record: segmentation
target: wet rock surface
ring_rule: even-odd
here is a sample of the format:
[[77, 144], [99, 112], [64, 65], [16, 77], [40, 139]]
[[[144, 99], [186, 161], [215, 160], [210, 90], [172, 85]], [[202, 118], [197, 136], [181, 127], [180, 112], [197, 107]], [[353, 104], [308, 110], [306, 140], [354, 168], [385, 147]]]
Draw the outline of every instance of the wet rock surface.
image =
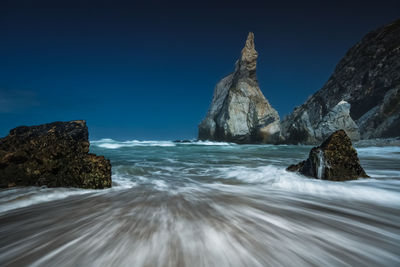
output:
[[353, 147], [350, 139], [344, 130], [340, 130], [335, 132], [330, 136], [319, 146], [311, 149], [308, 159], [297, 164], [289, 166], [286, 171], [298, 172], [309, 177], [325, 180], [340, 181], [353, 180], [362, 177], [368, 177], [361, 165], [357, 155], [357, 151]]
[[79, 121], [61, 122], [56, 122], [35, 126], [22, 126], [11, 130], [8, 136], [0, 139], [0, 188], [19, 186], [73, 187], [99, 189], [111, 187], [111, 166], [110, 161], [102, 156], [98, 156], [89, 153], [88, 129], [84, 120]]
[[264, 96], [259, 87], [256, 75], [256, 69], [258, 53], [255, 49], [254, 38], [254, 34], [250, 32], [248, 36], [240, 57], [236, 64], [235, 71], [218, 82], [215, 88], [212, 102], [207, 114], [199, 126], [198, 139], [203, 140], [223, 141], [239, 143], [277, 143], [280, 137], [280, 119], [278, 113], [272, 107]]

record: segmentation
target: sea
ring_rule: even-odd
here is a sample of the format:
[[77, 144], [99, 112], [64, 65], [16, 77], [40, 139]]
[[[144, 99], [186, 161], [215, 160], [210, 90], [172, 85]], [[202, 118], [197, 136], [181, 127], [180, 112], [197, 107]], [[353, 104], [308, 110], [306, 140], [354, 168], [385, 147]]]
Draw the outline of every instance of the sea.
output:
[[112, 164], [113, 188], [101, 190], [35, 187], [15, 188], [0, 191], [0, 266], [243, 266], [400, 266], [400, 146], [369, 143], [355, 144], [362, 165], [371, 178], [342, 182], [334, 182], [308, 178], [296, 173], [286, 172], [285, 167], [307, 158], [311, 146], [293, 145], [242, 145], [202, 141], [179, 142], [165, 141], [117, 141], [110, 139], [91, 141], [91, 152], [109, 158]]

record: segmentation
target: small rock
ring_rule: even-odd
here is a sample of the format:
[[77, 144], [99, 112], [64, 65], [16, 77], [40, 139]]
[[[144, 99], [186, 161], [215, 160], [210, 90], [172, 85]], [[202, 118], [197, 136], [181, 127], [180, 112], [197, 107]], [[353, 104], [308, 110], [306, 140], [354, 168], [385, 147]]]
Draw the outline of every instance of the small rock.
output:
[[325, 180], [339, 181], [352, 180], [362, 177], [369, 177], [365, 172], [361, 165], [357, 155], [357, 152], [352, 145], [351, 141], [344, 130], [338, 130], [328, 137], [320, 146], [312, 148], [309, 154], [309, 158], [295, 165], [291, 165], [286, 169], [287, 171], [298, 172], [309, 177]]

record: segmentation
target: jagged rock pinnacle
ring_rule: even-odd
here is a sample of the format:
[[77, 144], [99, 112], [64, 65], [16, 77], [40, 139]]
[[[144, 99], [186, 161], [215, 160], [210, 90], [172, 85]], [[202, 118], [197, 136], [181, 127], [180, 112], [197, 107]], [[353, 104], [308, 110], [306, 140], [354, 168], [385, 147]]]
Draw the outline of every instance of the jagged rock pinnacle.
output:
[[207, 140], [226, 141], [240, 143], [274, 143], [279, 141], [280, 135], [280, 121], [278, 113], [271, 106], [260, 90], [256, 76], [256, 63], [258, 55], [254, 43], [254, 35], [251, 31], [248, 35], [245, 45], [241, 52], [240, 58], [236, 62], [235, 71], [221, 80], [216, 86], [214, 92], [214, 96], [206, 117], [199, 125], [199, 133], [198, 138], [202, 140]]
[[245, 45], [241, 52], [241, 56], [239, 64], [240, 64], [242, 70], [245, 69], [248, 71], [254, 71], [256, 70], [256, 66], [258, 55], [257, 51], [255, 49], [254, 37], [254, 33], [253, 32], [249, 32]]

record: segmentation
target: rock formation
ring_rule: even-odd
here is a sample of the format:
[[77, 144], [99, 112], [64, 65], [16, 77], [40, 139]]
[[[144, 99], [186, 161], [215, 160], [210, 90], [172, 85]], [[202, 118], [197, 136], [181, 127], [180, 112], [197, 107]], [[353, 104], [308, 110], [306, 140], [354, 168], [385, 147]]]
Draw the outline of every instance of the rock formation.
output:
[[71, 121], [69, 122], [57, 122], [30, 127], [22, 126], [11, 130], [8, 136], [0, 139], [0, 187], [3, 188], [17, 186], [41, 186], [45, 185], [49, 187], [74, 187], [98, 189], [111, 187], [111, 166], [110, 161], [101, 156], [97, 156], [89, 153], [88, 129], [85, 121]]
[[262, 93], [259, 87], [256, 75], [256, 65], [258, 54], [255, 49], [254, 40], [254, 34], [250, 32], [248, 35], [245, 46], [242, 50], [240, 59], [236, 63], [235, 71], [227, 76], [217, 83], [214, 92], [213, 100], [206, 116], [199, 126], [198, 140], [207, 140], [224, 141], [240, 143], [255, 143], [259, 142], [268, 143], [273, 143], [279, 141], [280, 129], [280, 120], [277, 111], [273, 109]]
[[324, 180], [340, 181], [351, 180], [361, 177], [368, 177], [361, 165], [356, 151], [353, 147], [350, 139], [344, 130], [338, 130], [326, 139], [320, 146], [312, 148], [310, 152], [307, 160], [303, 161], [298, 164], [289, 166], [286, 170], [295, 172], [297, 171], [304, 175]]
[[[287, 143], [306, 143], [310, 144], [321, 142], [327, 135], [338, 129], [344, 129], [353, 140], [362, 139], [396, 137], [400, 132], [400, 19], [392, 23], [371, 32], [347, 52], [345, 56], [336, 67], [334, 72], [325, 85], [302, 105], [298, 107], [282, 121], [282, 135]], [[348, 104], [336, 107], [345, 100]]]
[[348, 136], [353, 140], [359, 140], [360, 138], [359, 133], [359, 129], [356, 123], [352, 119], [350, 115], [350, 105], [347, 101], [342, 100], [334, 107], [323, 117], [321, 121], [314, 130], [315, 138], [318, 140], [324, 140], [334, 132], [339, 129], [345, 129]]

